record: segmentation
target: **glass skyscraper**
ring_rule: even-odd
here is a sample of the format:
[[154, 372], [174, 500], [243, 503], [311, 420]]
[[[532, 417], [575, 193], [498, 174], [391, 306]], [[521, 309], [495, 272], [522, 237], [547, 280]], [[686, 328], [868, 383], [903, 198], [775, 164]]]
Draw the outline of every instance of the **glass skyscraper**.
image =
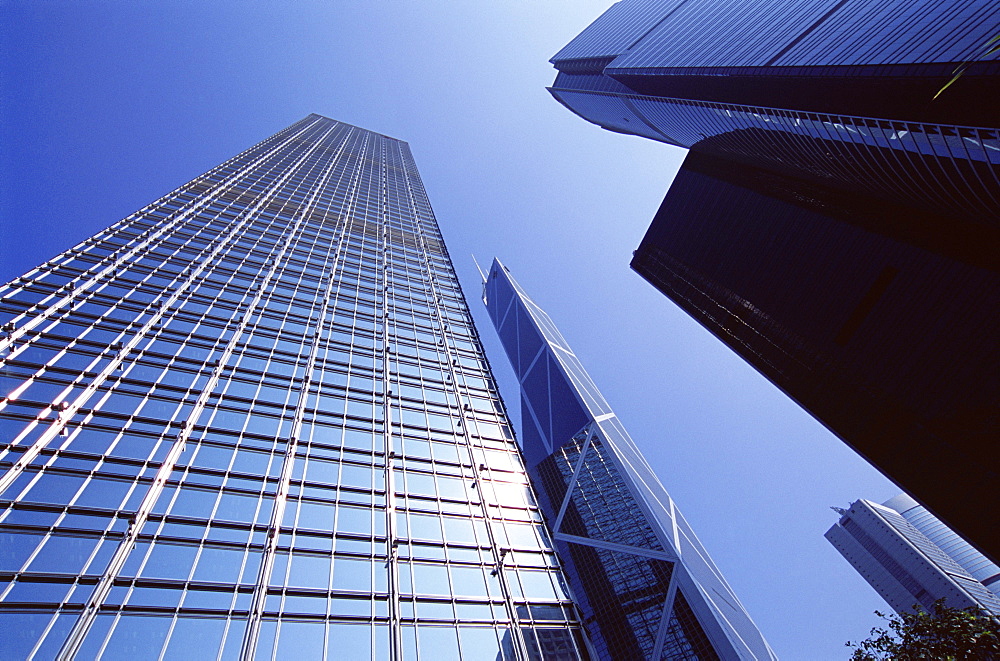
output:
[[[690, 149], [630, 266], [947, 524], [995, 560], [1000, 559], [995, 512], [1000, 511], [1000, 453], [996, 442], [1000, 389], [996, 323], [1000, 310], [1000, 129], [992, 98], [1000, 94], [1000, 54], [981, 57], [1000, 28], [1000, 16], [993, 5], [975, 0], [935, 2], [904, 0], [621, 0], [551, 58], [558, 74], [549, 92], [575, 113], [609, 130], [641, 136]], [[936, 99], [935, 95], [966, 62], [965, 74]]]
[[[932, 613], [935, 600], [944, 599], [946, 604], [955, 608], [976, 607], [995, 616], [1000, 616], [1000, 598], [983, 583], [984, 579], [995, 583], [1000, 576], [999, 569], [944, 526], [905, 494], [880, 504], [865, 500], [855, 501], [848, 509], [834, 508], [842, 517], [824, 536], [885, 600], [897, 613], [909, 612], [916, 606]], [[922, 530], [927, 530], [935, 539], [926, 534]]]
[[548, 315], [532, 300], [497, 259], [484, 283], [484, 300], [521, 388], [521, 446], [533, 481], [598, 659], [625, 659], [775, 659], [774, 654], [727, 582]]
[[913, 526], [969, 573], [974, 578], [1000, 598], [1000, 567], [975, 550], [972, 546], [904, 492], [881, 504], [896, 511]]
[[[1000, 53], [980, 59], [988, 41], [1000, 32], [1000, 19], [991, 3], [974, 0], [917, 1], [909, 0], [761, 0], [754, 2], [707, 0], [620, 0], [551, 59], [559, 73], [549, 92], [575, 113], [610, 130], [634, 134], [852, 191], [974, 219], [975, 224], [996, 227], [1000, 219], [1000, 143], [995, 106], [986, 99], [1000, 95]], [[934, 98], [956, 68], [969, 61], [964, 76], [939, 97]]]
[[311, 114], [0, 289], [3, 400], [0, 407], [0, 658], [353, 659], [586, 659], [581, 627], [423, 186], [406, 142]]

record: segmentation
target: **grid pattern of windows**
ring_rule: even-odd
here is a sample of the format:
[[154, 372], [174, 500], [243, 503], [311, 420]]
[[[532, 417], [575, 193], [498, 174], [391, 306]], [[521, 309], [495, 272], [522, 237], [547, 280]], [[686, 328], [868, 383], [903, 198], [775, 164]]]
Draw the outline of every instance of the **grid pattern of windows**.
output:
[[899, 512], [904, 518], [971, 575], [1000, 597], [1000, 568], [909, 496], [904, 493], [882, 504]]
[[871, 556], [873, 560], [884, 568], [912, 595], [915, 600], [921, 604], [929, 611], [931, 610], [934, 600], [924, 587], [878, 543], [853, 520], [848, 520], [843, 523], [844, 529], [854, 537]]
[[[691, 149], [631, 264], [634, 269], [895, 481], [907, 489], [989, 556], [1000, 554], [994, 522], [977, 514], [999, 504], [995, 423], [998, 407], [995, 330], [982, 312], [998, 300], [997, 256], [1000, 243], [1000, 125], [989, 99], [1000, 97], [1000, 55], [985, 46], [1000, 29], [996, 6], [976, 0], [822, 0], [731, 2], [712, 0], [620, 0], [550, 59], [558, 73], [549, 92], [571, 111], [601, 127]], [[979, 564], [984, 582], [997, 574]], [[863, 286], [857, 298], [843, 289]], [[976, 553], [960, 551], [969, 563]]]
[[[560, 530], [575, 535], [619, 543], [634, 547], [656, 550], [663, 550], [637, 502], [627, 488], [599, 434], [594, 432], [585, 451], [574, 463], [576, 470], [576, 479], [571, 481], [572, 489]], [[569, 454], [563, 457], [565, 464], [563, 470], [571, 468]]]
[[[696, 0], [661, 2], [630, 0], [614, 15], [602, 16], [584, 34], [591, 43], [615, 45], [615, 52], [594, 49], [594, 45], [582, 44], [574, 49], [579, 53], [585, 49], [604, 55], [620, 55], [611, 67], [626, 70], [650, 67], [696, 68], [781, 67], [834, 65], [839, 67], [961, 62], [973, 58], [992, 35], [996, 22], [989, 6], [975, 0], [945, 0], [939, 3], [915, 3], [904, 0], [813, 0], [760, 2], [753, 5]], [[738, 39], [750, 29], [757, 35], [753, 40]], [[631, 29], [630, 40], [616, 35]], [[700, 37], [692, 41], [692, 32]]]
[[312, 114], [0, 289], [2, 380], [0, 419], [0, 608], [5, 632], [0, 647], [3, 658], [174, 658], [573, 659], [587, 656], [572, 604], [455, 274], [406, 143]]
[[[1000, 56], [984, 48], [1000, 27], [994, 7], [977, 0], [916, 3], [905, 0], [765, 0], [754, 3], [720, 3], [713, 0], [622, 0], [598, 18], [550, 60], [559, 72], [550, 92], [576, 114], [607, 129], [637, 135], [771, 169], [851, 192], [857, 190], [899, 203], [996, 227], [1000, 217], [1000, 140], [995, 114], [983, 99], [996, 95]], [[935, 95], [960, 67], [964, 79], [940, 96]], [[738, 38], [749, 31], [757, 35], [751, 40]]]
[[1000, 218], [1000, 133], [995, 129], [883, 120], [856, 116], [815, 113], [756, 106], [641, 95], [618, 90], [598, 76], [560, 73], [551, 91], [555, 97], [585, 119], [614, 130], [626, 132], [803, 177], [820, 184], [859, 190], [887, 200], [930, 208], [942, 214], [967, 216], [995, 226]]
[[874, 506], [879, 515], [900, 536], [914, 546], [940, 570], [958, 583], [985, 610], [1000, 614], [1000, 600], [969, 574], [965, 569], [901, 515], [890, 508], [879, 506]]
[[669, 622], [661, 658], [665, 661], [669, 659], [684, 659], [694, 661], [717, 661], [719, 656], [713, 648], [686, 600], [683, 593], [679, 592], [675, 598], [673, 613]]
[[916, 604], [929, 611], [936, 600], [945, 599], [948, 605], [959, 608], [974, 606], [989, 612], [1000, 614], [1000, 600], [898, 512], [886, 505], [860, 500], [852, 504], [849, 510], [839, 510], [842, 518], [826, 534], [827, 538], [889, 604], [899, 612], [908, 611]]
[[501, 263], [495, 260], [484, 285], [484, 301], [519, 381], [522, 395], [522, 441], [528, 468], [594, 648], [594, 656], [603, 659], [703, 659], [730, 658], [775, 659], [774, 654], [725, 580], [551, 319], [517, 283]]
[[[533, 471], [539, 478], [539, 488], [561, 514], [554, 524], [558, 549], [566, 560], [574, 593], [586, 597], [581, 603], [598, 655], [607, 658], [653, 658], [665, 603], [669, 593], [673, 563], [661, 559], [630, 553], [627, 547], [663, 551], [654, 532], [614, 465], [598, 435], [588, 427], [540, 463]], [[584, 540], [598, 540], [614, 544], [623, 550], [591, 546]], [[683, 640], [683, 630], [676, 634]]]

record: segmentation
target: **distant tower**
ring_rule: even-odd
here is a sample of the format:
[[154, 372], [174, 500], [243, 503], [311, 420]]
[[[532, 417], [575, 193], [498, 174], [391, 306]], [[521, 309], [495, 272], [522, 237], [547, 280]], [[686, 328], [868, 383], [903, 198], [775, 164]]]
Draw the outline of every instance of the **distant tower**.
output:
[[774, 653], [616, 416], [549, 317], [522, 289], [499, 261], [494, 261], [483, 291], [489, 314], [520, 383], [522, 411], [521, 445], [531, 477], [598, 657], [607, 660], [774, 659]]
[[[1000, 598], [984, 586], [963, 564], [974, 567], [980, 575], [992, 573], [992, 582], [997, 581], [996, 566], [981, 556], [973, 559], [969, 545], [957, 544], [954, 533], [946, 529], [904, 493], [881, 505], [865, 500], [857, 500], [824, 535], [878, 593], [898, 612], [908, 612], [917, 604], [928, 611], [936, 600], [944, 598], [947, 605], [958, 608], [975, 606], [1000, 616]], [[920, 530], [929, 529], [936, 538], [962, 553], [962, 565]], [[896, 507], [904, 508], [902, 514]]]
[[1000, 568], [972, 546], [907, 494], [903, 493], [886, 501], [883, 505], [897, 511], [916, 528], [980, 582], [996, 595], [1000, 596]]

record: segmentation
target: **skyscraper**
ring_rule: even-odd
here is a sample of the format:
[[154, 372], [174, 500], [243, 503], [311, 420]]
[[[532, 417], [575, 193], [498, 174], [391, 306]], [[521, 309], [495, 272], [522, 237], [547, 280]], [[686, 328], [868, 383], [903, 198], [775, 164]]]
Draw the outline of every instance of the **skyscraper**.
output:
[[[914, 525], [909, 518], [920, 513], [912, 511], [914, 502], [905, 495], [880, 504], [865, 500], [855, 501], [848, 510], [835, 508], [841, 515], [840, 520], [824, 535], [878, 593], [899, 613], [908, 612], [916, 605], [930, 612], [935, 601], [944, 598], [946, 604], [955, 608], [977, 607], [1000, 617], [1000, 597], [989, 590], [960, 563]], [[893, 505], [910, 511], [910, 517], [897, 510]], [[978, 567], [983, 568], [984, 562], [975, 562]], [[963, 564], [972, 559], [966, 554]]]
[[597, 656], [602, 659], [774, 659], [774, 654], [706, 551], [548, 315], [536, 304], [496, 259], [484, 284], [484, 301], [520, 384], [522, 417], [520, 441], [528, 468]]
[[[1000, 53], [980, 59], [990, 39], [1000, 32], [1000, 20], [991, 4], [973, 0], [937, 2], [839, 0], [723, 2], [716, 0], [620, 0], [551, 59], [559, 73], [549, 92], [578, 115], [610, 130], [639, 135], [842, 189], [968, 218], [974, 225], [995, 228], [1000, 218], [1000, 154], [995, 107], [986, 100], [1000, 95]], [[933, 98], [956, 68], [971, 60], [962, 78], [938, 99]]]
[[898, 512], [912, 525], [970, 574], [974, 578], [1000, 598], [1000, 567], [989, 560], [907, 494], [899, 494], [882, 504]]
[[311, 114], [0, 289], [4, 397], [0, 404], [0, 650], [2, 658], [93, 658], [564, 659], [587, 657], [582, 632], [439, 230], [406, 142]]
[[995, 244], [902, 239], [896, 220], [920, 215], [889, 204], [844, 196], [752, 168], [691, 151], [687, 157], [632, 260], [631, 267], [902, 487], [907, 488], [959, 533], [996, 555], [995, 519], [989, 515], [1000, 503], [994, 416], [998, 401], [996, 321], [1000, 296], [1000, 279], [988, 263]]
[[[559, 72], [550, 93], [574, 112], [606, 128], [691, 149], [631, 263], [634, 269], [899, 485], [988, 555], [1000, 559], [994, 512], [1000, 511], [1000, 453], [995, 442], [1000, 399], [995, 325], [1000, 312], [1000, 133], [991, 98], [1000, 84], [998, 56], [978, 59], [989, 39], [1000, 32], [1000, 18], [988, 3], [960, 0], [945, 3], [843, 0], [734, 2], [625, 0], [618, 2], [552, 59]], [[956, 67], [972, 59], [963, 77], [936, 100], [932, 100]]]

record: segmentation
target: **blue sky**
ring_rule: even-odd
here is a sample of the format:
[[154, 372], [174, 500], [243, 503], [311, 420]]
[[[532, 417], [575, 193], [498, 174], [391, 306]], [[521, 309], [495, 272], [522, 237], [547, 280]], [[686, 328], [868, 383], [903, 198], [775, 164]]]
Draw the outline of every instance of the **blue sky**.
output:
[[478, 296], [480, 289], [472, 253], [485, 265], [498, 256], [558, 325], [780, 657], [788, 659], [845, 659], [844, 641], [864, 638], [886, 605], [821, 536], [837, 517], [828, 507], [861, 498], [883, 501], [900, 491], [627, 267], [684, 154], [681, 149], [600, 130], [561, 107], [545, 90], [555, 73], [546, 60], [609, 6], [609, 0], [471, 2], [363, 1], [313, 2], [17, 2], [0, 0], [0, 223], [0, 280], [9, 280], [312, 111], [409, 141], [492, 363], [516, 419], [516, 385]]

